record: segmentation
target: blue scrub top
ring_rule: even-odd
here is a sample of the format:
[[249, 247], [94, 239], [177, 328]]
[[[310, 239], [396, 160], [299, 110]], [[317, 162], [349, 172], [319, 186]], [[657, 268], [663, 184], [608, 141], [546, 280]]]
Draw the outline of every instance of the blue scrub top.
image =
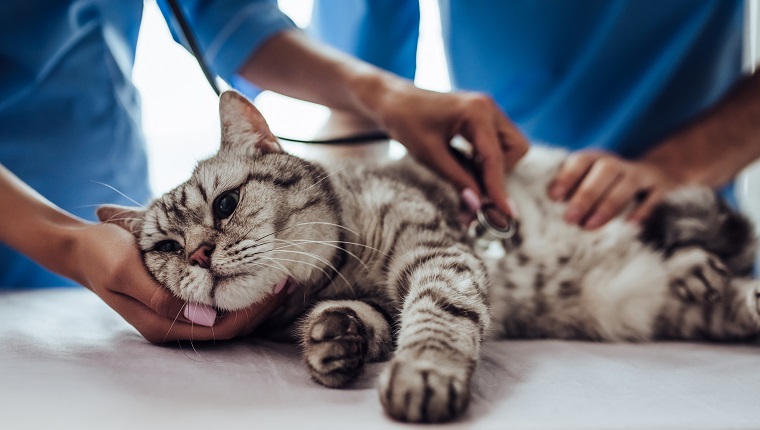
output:
[[[146, 203], [150, 197], [144, 136], [141, 130], [140, 97], [131, 80], [131, 76], [143, 6], [143, 0], [6, 0], [0, 3], [0, 162], [27, 183], [58, 206], [82, 218], [93, 219], [95, 208], [104, 203], [135, 205], [101, 183], [107, 184], [141, 203]], [[185, 0], [180, 2], [196, 34], [207, 62], [218, 75], [229, 81], [234, 80], [236, 71], [262, 42], [277, 32], [294, 27], [293, 23], [278, 10], [274, 0], [245, 1], [239, 0]], [[49, 273], [24, 257], [0, 245], [0, 287], [58, 286], [71, 285], [72, 281]], [[166, 16], [169, 9], [160, 3]]]
[[[741, 77], [741, 64], [743, 0], [519, 0], [497, 1], [473, 0], [440, 0], [444, 44], [454, 88], [489, 93], [530, 139], [564, 146], [570, 149], [597, 148], [609, 150], [629, 158], [639, 156], [713, 104]], [[327, 0], [316, 0], [311, 31], [328, 43], [377, 65], [410, 78], [414, 75], [418, 32], [419, 6], [417, 0], [358, 0], [350, 3]]]

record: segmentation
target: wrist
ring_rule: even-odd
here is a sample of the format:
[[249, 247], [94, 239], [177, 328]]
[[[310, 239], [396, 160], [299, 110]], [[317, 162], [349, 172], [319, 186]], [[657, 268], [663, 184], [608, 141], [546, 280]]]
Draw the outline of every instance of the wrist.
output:
[[371, 66], [365, 68], [351, 70], [345, 79], [349, 87], [349, 92], [352, 96], [352, 100], [355, 111], [366, 117], [382, 128], [388, 129], [388, 117], [392, 110], [391, 102], [406, 93], [413, 84], [392, 74], [382, 71]]
[[94, 228], [93, 224], [77, 218], [70, 217], [64, 214], [58, 214], [51, 219], [45, 220], [42, 228], [46, 231], [45, 235], [49, 238], [45, 253], [43, 265], [50, 270], [75, 281], [81, 285], [86, 286], [86, 280], [83, 270], [83, 250], [85, 246], [85, 238], [89, 233], [88, 229]]

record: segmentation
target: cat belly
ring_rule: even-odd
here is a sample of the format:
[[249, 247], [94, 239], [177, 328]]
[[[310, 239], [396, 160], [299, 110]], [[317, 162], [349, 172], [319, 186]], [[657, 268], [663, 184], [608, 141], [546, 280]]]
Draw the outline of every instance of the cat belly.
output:
[[546, 190], [562, 158], [562, 152], [541, 150], [539, 155], [513, 174], [509, 182], [509, 190], [521, 213], [518, 243], [503, 258], [486, 260], [492, 282], [490, 297], [496, 335], [511, 337], [613, 340], [651, 340], [656, 317], [661, 310], [667, 293], [667, 274], [660, 254], [647, 247], [637, 239], [639, 228], [618, 217], [600, 229], [590, 231], [565, 223], [562, 216], [567, 205], [549, 199]]
[[537, 239], [526, 238], [521, 246], [498, 260], [486, 261], [492, 281], [490, 296], [496, 335], [510, 337], [582, 339], [620, 341], [638, 341], [652, 339], [654, 323], [665, 301], [667, 292], [667, 275], [659, 255], [635, 241], [624, 240], [605, 242], [602, 234], [594, 235], [576, 234], [573, 241], [565, 234], [563, 240], [549, 234]]

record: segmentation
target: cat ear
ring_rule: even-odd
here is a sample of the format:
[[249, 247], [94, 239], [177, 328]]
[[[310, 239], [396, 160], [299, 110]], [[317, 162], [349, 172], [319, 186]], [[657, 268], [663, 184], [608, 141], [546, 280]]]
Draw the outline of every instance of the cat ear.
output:
[[229, 150], [242, 151], [249, 156], [283, 151], [258, 109], [246, 98], [241, 94], [235, 91], [226, 91], [220, 95], [220, 118], [222, 134], [221, 146], [223, 150]]
[[109, 204], [100, 206], [96, 211], [98, 218], [101, 222], [115, 224], [136, 236], [138, 236], [141, 230], [143, 219], [144, 210], [140, 208], [129, 207]]

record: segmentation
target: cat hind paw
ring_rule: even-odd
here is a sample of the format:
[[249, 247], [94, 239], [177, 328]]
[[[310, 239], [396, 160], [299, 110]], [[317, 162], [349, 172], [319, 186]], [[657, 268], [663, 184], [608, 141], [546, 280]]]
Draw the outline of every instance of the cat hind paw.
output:
[[691, 303], [715, 303], [720, 300], [722, 294], [729, 285], [731, 278], [729, 270], [716, 256], [701, 249], [693, 248], [679, 251], [670, 258], [669, 263], [671, 276], [670, 283], [670, 288], [681, 300]]

